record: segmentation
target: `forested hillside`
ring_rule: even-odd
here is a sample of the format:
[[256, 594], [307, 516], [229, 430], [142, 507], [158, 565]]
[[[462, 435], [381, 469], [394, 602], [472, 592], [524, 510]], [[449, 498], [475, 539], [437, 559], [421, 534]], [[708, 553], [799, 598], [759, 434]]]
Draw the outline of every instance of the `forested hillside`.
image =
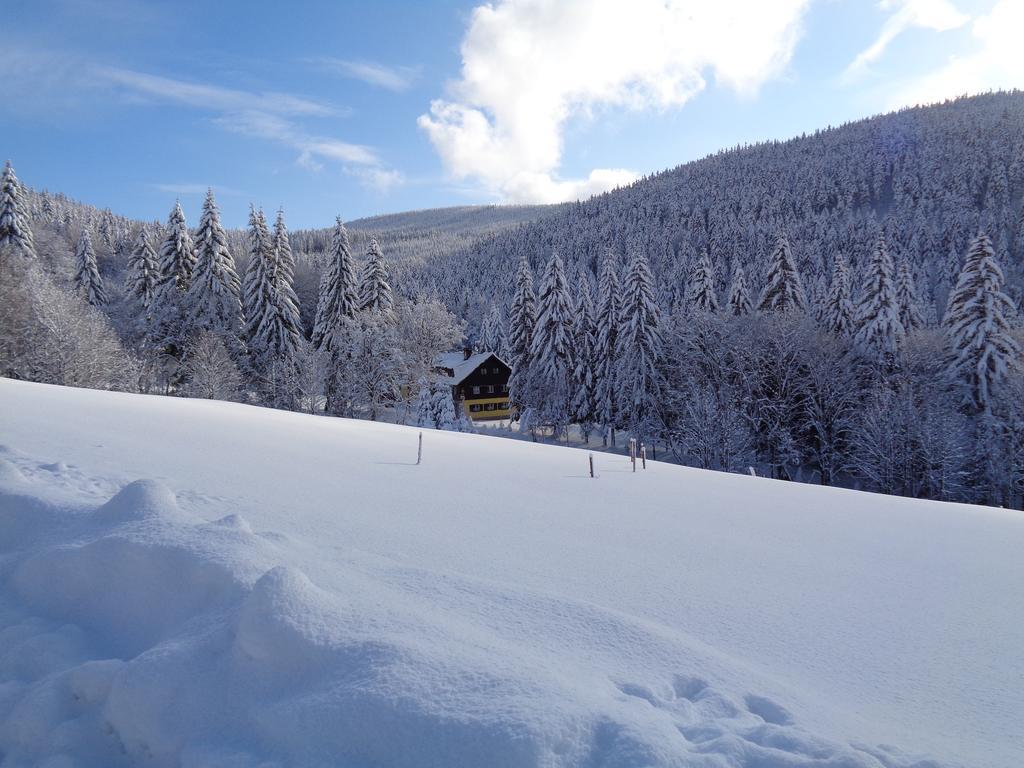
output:
[[432, 371], [434, 355], [464, 338], [502, 354], [514, 368], [510, 392], [525, 431], [542, 440], [568, 434], [570, 425], [612, 447], [629, 435], [684, 464], [928, 497], [1018, 506], [1024, 501], [1024, 385], [1021, 356], [1024, 285], [1024, 92], [990, 94], [885, 115], [787, 141], [728, 150], [581, 203], [550, 207], [459, 209], [415, 212], [290, 234], [281, 210], [270, 218], [254, 207], [247, 232], [224, 230], [211, 192], [195, 230], [176, 204], [165, 224], [144, 225], [21, 186], [10, 165], [4, 172], [0, 233], [4, 277], [0, 363], [6, 375], [51, 382], [249, 401], [280, 407], [376, 418], [397, 404], [400, 418], [431, 426], [466, 427], [444, 402], [446, 386]]
[[724, 295], [736, 266], [742, 266], [752, 286], [761, 286], [778, 233], [786, 232], [810, 297], [819, 300], [826, 294], [835, 256], [842, 253], [857, 276], [862, 273], [877, 235], [884, 234], [893, 259], [909, 261], [929, 319], [940, 319], [969, 241], [981, 229], [988, 233], [1006, 273], [1007, 289], [1019, 307], [1024, 295], [1024, 221], [1020, 204], [1024, 189], [1024, 91], [977, 96], [875, 117], [786, 141], [736, 148], [642, 179], [631, 186], [575, 204], [558, 206], [543, 221], [506, 231], [424, 267], [421, 278], [438, 286], [450, 307], [471, 307], [471, 317], [483, 317], [476, 307], [492, 302], [492, 285], [504, 286], [503, 302], [510, 300], [514, 267], [522, 254], [537, 268], [556, 250], [572, 272], [579, 266], [594, 280], [600, 260], [609, 249], [623, 258], [634, 250], [645, 251], [659, 286], [658, 301], [666, 309], [684, 301], [694, 266], [706, 251], [711, 257], [718, 294]]

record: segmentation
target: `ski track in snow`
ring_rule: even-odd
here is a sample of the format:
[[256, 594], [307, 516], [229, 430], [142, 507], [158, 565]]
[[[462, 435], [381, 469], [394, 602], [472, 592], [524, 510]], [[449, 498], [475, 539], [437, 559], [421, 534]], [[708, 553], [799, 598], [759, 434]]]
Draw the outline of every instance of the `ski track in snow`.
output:
[[[457, 520], [448, 532], [453, 550], [408, 557], [409, 540], [382, 547], [402, 523], [385, 505], [357, 521], [318, 537], [317, 519], [295, 526], [304, 506], [341, 501], [280, 476], [295, 502], [261, 517], [288, 530], [256, 525], [255, 488], [206, 482], [200, 454], [218, 449], [188, 432], [139, 437], [144, 419], [166, 426], [192, 414], [221, 431], [237, 418], [242, 407], [77, 391], [0, 380], [0, 397], [25, 406], [3, 414], [0, 455], [0, 766], [378, 766], [530, 766], [754, 768], [944, 768], [964, 764], [1009, 768], [1020, 727], [995, 744], [969, 733], [959, 755], [931, 757], [877, 741], [884, 727], [852, 703], [779, 669], [708, 642], [716, 630], [661, 621], [644, 598], [633, 612], [617, 601], [589, 599], [544, 555], [521, 563], [522, 578], [513, 581], [506, 566], [484, 573], [450, 557], [460, 546]], [[523, 542], [498, 514], [493, 529], [516, 551], [529, 552], [532, 536], [561, 537], [580, 579], [631, 581], [626, 563], [609, 563], [577, 536], [588, 529], [601, 539], [610, 520], [597, 514], [593, 496], [579, 511], [590, 516], [584, 526], [522, 532]], [[473, 449], [509, 449], [511, 461], [549, 451], [543, 465], [581, 453], [484, 438], [429, 433], [427, 461], [439, 461], [433, 440], [473, 467]], [[32, 418], [77, 398], [109, 429], [80, 451], [74, 425], [61, 423], [47, 439], [33, 432]], [[346, 452], [340, 473], [354, 488], [378, 448], [415, 433], [401, 428], [360, 424], [362, 466]], [[241, 415], [266, 430], [311, 423], [301, 416], [245, 408]], [[144, 456], [147, 440], [197, 452], [177, 467]], [[425, 468], [415, 477], [382, 463], [372, 473], [411, 486], [444, 471]], [[1003, 692], [980, 690], [973, 695], [1010, 721], [1015, 701], [994, 701]], [[930, 743], [909, 719], [887, 724], [913, 744]], [[805, 631], [806, 626], [764, 626], [767, 645]], [[130, 480], [108, 469], [142, 463], [158, 478]], [[1021, 538], [1021, 520], [1006, 513], [992, 513], [1006, 535]], [[357, 439], [346, 422], [323, 419], [313, 429], [339, 425], [338, 445]], [[259, 455], [240, 434], [234, 443], [250, 462]], [[879, 496], [836, 494], [844, 502], [879, 503]], [[1008, 593], [1003, 620], [1021, 630]], [[897, 682], [875, 695], [898, 699], [902, 694]], [[1024, 665], [1004, 670], [1011, 691]], [[852, 644], [871, 639], [851, 623]], [[695, 473], [713, 484], [736, 479]], [[810, 530], [804, 543], [811, 548], [822, 531]], [[849, 664], [837, 646], [835, 665]], [[742, 586], [743, 578], [708, 600]], [[269, 458], [259, 471], [276, 471]], [[666, 599], [688, 600], [685, 590]], [[524, 516], [530, 526], [545, 518]]]

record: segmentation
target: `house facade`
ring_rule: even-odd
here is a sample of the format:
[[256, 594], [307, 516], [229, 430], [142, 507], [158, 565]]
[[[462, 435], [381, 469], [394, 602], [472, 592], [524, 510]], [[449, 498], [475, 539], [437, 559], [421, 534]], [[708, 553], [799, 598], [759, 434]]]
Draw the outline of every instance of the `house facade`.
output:
[[510, 418], [508, 385], [512, 369], [492, 352], [473, 353], [469, 349], [458, 352], [444, 353], [437, 361], [437, 371], [448, 376], [457, 413], [463, 413], [472, 421], [500, 420]]

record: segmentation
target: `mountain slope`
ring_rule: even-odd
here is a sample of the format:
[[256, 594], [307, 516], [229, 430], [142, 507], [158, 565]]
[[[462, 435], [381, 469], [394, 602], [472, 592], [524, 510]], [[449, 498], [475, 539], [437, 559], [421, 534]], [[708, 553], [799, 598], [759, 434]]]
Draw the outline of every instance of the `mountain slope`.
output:
[[652, 462], [634, 474], [622, 457], [597, 455], [598, 478], [591, 480], [585, 452], [464, 434], [424, 431], [424, 464], [415, 466], [416, 429], [279, 412], [232, 404], [70, 389], [0, 379], [0, 493], [0, 765], [41, 764], [48, 756], [74, 765], [617, 766], [982, 766], [1010, 768], [1024, 749], [1022, 662], [1024, 639], [1024, 516], [999, 510], [886, 497], [693, 470]]
[[907, 259], [933, 321], [942, 315], [945, 299], [970, 239], [981, 229], [991, 236], [1017, 304], [1024, 299], [1024, 91], [988, 94], [877, 116], [783, 141], [735, 148], [647, 177], [629, 186], [576, 204], [559, 206], [541, 220], [511, 229], [425, 265], [420, 278], [437, 286], [450, 307], [470, 307], [469, 318], [478, 318], [494, 297], [491, 286], [504, 286], [507, 299], [513, 267], [524, 253], [537, 269], [557, 250], [569, 267], [596, 276], [598, 260], [609, 250], [624, 256], [637, 248], [646, 252], [659, 283], [661, 304], [666, 310], [684, 299], [693, 265], [706, 250], [715, 264], [718, 295], [723, 298], [737, 265], [745, 268], [749, 284], [760, 286], [768, 255], [780, 232], [787, 233], [811, 299], [822, 299], [836, 254], [843, 254], [858, 273], [880, 232], [885, 235], [894, 260]]

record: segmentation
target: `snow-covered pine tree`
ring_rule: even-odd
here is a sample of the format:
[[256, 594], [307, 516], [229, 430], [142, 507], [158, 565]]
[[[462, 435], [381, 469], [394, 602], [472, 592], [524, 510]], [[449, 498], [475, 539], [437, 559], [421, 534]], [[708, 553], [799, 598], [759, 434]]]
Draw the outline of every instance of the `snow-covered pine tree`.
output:
[[159, 277], [159, 264], [145, 227], [141, 227], [139, 231], [135, 245], [126, 265], [125, 286], [127, 295], [136, 302], [144, 309], [148, 309], [152, 303]]
[[276, 218], [273, 236], [274, 264], [274, 280], [278, 298], [279, 309], [284, 317], [284, 322], [289, 326], [294, 326], [301, 336], [303, 329], [299, 305], [299, 301], [294, 289], [294, 272], [295, 260], [284, 219], [283, 209], [279, 209]]
[[542, 423], [554, 425], [556, 434], [570, 422], [574, 367], [573, 352], [573, 308], [561, 257], [554, 251], [544, 270], [537, 299], [537, 320], [532, 339], [531, 354], [533, 361], [532, 380], [533, 386], [531, 403]]
[[416, 426], [433, 428], [437, 425], [434, 420], [433, 399], [433, 393], [430, 381], [426, 377], [422, 377], [418, 383], [418, 395], [416, 409]]
[[256, 336], [264, 309], [271, 302], [270, 293], [273, 279], [270, 273], [273, 257], [271, 236], [262, 210], [251, 207], [249, 219], [249, 246], [248, 261], [242, 288], [243, 318], [243, 339], [250, 348]]
[[101, 306], [106, 304], [106, 296], [102, 280], [98, 270], [95, 254], [92, 245], [88, 227], [83, 226], [80, 235], [76, 250], [76, 270], [74, 281], [77, 292], [90, 304], [94, 306]]
[[361, 310], [371, 309], [380, 311], [385, 317], [390, 317], [393, 312], [393, 300], [392, 291], [389, 281], [389, 273], [388, 266], [377, 240], [373, 238], [370, 242], [367, 253], [367, 260], [362, 273], [359, 289], [359, 305]]
[[29, 211], [22, 188], [9, 159], [6, 163], [0, 184], [0, 247], [7, 246], [24, 257], [34, 259], [36, 255], [33, 232], [28, 222]]
[[194, 260], [194, 246], [180, 205], [177, 201], [169, 217], [160, 251], [160, 271], [151, 306], [152, 320], [148, 329], [148, 343], [154, 350], [160, 350], [173, 358], [179, 358], [184, 345], [187, 332], [184, 299], [191, 277]]
[[160, 257], [161, 278], [159, 288], [163, 289], [168, 284], [179, 292], [184, 293], [190, 284], [196, 259], [194, 245], [180, 204], [177, 200], [170, 214], [166, 228], [166, 237], [161, 246]]
[[829, 290], [823, 310], [823, 324], [828, 331], [838, 337], [850, 338], [854, 332], [854, 310], [851, 293], [852, 293], [849, 269], [845, 257], [840, 253], [835, 257]]
[[290, 285], [294, 279], [295, 259], [284, 218], [283, 208], [279, 208], [275, 221], [273, 237], [274, 248], [277, 253], [277, 279], [286, 279]]
[[459, 430], [459, 419], [456, 414], [450, 387], [446, 384], [439, 382], [434, 384], [431, 399], [431, 410], [435, 429], [454, 431]]
[[915, 280], [908, 261], [905, 257], [900, 257], [896, 274], [896, 298], [900, 321], [907, 333], [924, 326], [925, 322]]
[[866, 283], [863, 288], [856, 310], [857, 329], [853, 339], [863, 352], [880, 360], [889, 361], [895, 356], [905, 336], [905, 329], [900, 321], [893, 265], [883, 238], [879, 237], [873, 249], [867, 265]]
[[715, 284], [716, 282], [715, 269], [708, 252], [706, 250], [694, 265], [687, 293], [687, 305], [690, 312], [716, 312], [719, 307]]
[[513, 296], [509, 314], [509, 363], [512, 370], [509, 387], [511, 403], [521, 410], [528, 406], [532, 343], [536, 321], [536, 296], [534, 291], [533, 274], [525, 254], [520, 259], [514, 279]]
[[245, 315], [245, 329], [243, 335], [247, 344], [252, 368], [268, 403], [282, 408], [295, 408], [298, 403], [296, 387], [297, 371], [296, 359], [301, 330], [296, 322], [297, 314], [279, 289], [288, 280], [278, 280], [277, 258], [278, 252], [261, 210], [252, 210], [250, 216], [250, 252], [245, 281], [244, 311]]
[[965, 404], [979, 412], [989, 412], [994, 393], [1011, 370], [1021, 365], [1021, 349], [1011, 334], [1008, 320], [1013, 311], [1011, 300], [1003, 291], [1003, 273], [995, 258], [991, 242], [987, 234], [979, 234], [971, 244], [956, 285], [949, 298], [943, 324], [947, 332], [951, 349], [951, 375], [962, 385], [965, 395]]
[[212, 190], [208, 190], [195, 240], [197, 254], [191, 282], [186, 293], [185, 303], [191, 332], [209, 331], [222, 337], [222, 341], [229, 350], [234, 350], [240, 330], [241, 318], [240, 282], [233, 258], [228, 248], [226, 234], [221, 224], [218, 210]]
[[342, 318], [353, 318], [357, 310], [356, 273], [353, 257], [351, 253], [347, 231], [339, 215], [332, 234], [331, 247], [326, 268], [320, 281], [318, 303], [312, 338], [313, 343], [320, 349], [330, 349], [331, 331], [338, 326]]
[[590, 435], [597, 417], [596, 361], [596, 330], [589, 281], [581, 280], [578, 286], [578, 296], [574, 327], [575, 335], [573, 350], [575, 361], [572, 383], [574, 390], [571, 401], [571, 417], [579, 426], [585, 440], [589, 443]]
[[800, 274], [793, 256], [788, 239], [785, 235], [780, 235], [769, 259], [766, 282], [758, 303], [758, 311], [776, 313], [806, 311], [807, 301]]
[[493, 352], [500, 358], [505, 359], [508, 345], [503, 316], [500, 306], [497, 302], [492, 302], [490, 309], [484, 319], [481, 330], [481, 345], [483, 350]]
[[662, 349], [662, 336], [660, 326], [660, 311], [654, 297], [653, 280], [645, 253], [639, 249], [634, 252], [624, 285], [621, 325], [618, 340], [618, 404], [624, 420], [634, 437], [642, 441], [648, 437], [659, 391], [657, 369]]
[[616, 385], [618, 336], [620, 331], [622, 294], [618, 276], [618, 262], [613, 253], [609, 250], [602, 261], [598, 284], [598, 302], [595, 321], [596, 339], [594, 357], [595, 361], [597, 421], [604, 427], [603, 441], [615, 445], [614, 430], [619, 426]]
[[746, 282], [745, 272], [742, 266], [737, 263], [727, 301], [726, 307], [728, 315], [739, 317], [751, 314], [753, 308]]

